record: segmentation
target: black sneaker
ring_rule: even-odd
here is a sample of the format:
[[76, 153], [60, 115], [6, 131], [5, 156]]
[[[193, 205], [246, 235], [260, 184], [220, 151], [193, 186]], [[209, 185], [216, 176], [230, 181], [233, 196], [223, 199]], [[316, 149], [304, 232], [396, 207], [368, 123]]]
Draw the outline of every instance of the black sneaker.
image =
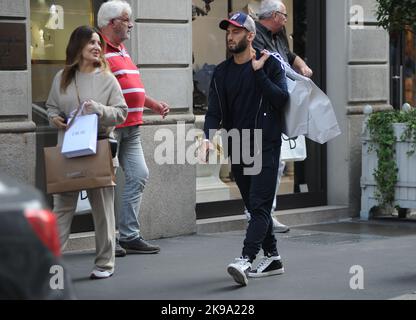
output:
[[119, 242], [117, 239], [115, 249], [115, 256], [118, 257], [122, 257], [126, 256], [127, 252], [126, 251], [123, 247], [121, 247]]
[[265, 256], [262, 258], [257, 266], [257, 268], [249, 272], [248, 275], [250, 277], [264, 277], [268, 276], [281, 274], [284, 273], [284, 269], [281, 261], [281, 257], [279, 255], [277, 256]]
[[121, 246], [125, 249], [127, 253], [148, 254], [154, 254], [159, 252], [160, 251], [160, 247], [156, 245], [153, 245], [147, 242], [141, 237], [140, 237], [130, 241], [119, 241]]

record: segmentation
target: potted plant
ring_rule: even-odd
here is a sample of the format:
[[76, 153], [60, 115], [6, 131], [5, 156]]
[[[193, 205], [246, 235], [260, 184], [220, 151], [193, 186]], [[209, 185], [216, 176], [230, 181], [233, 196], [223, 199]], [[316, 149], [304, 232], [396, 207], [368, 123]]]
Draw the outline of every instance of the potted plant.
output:
[[402, 111], [396, 110], [374, 113], [370, 113], [367, 119], [363, 138], [362, 159], [362, 176], [361, 181], [362, 195], [361, 218], [366, 219], [370, 218], [370, 209], [376, 206], [384, 209], [399, 208], [416, 208], [416, 156], [415, 152], [416, 148], [416, 109], [412, 109], [409, 104], [405, 104]]
[[[361, 180], [362, 196], [361, 217], [368, 219], [370, 210], [374, 205], [392, 211], [393, 206], [405, 208], [416, 208], [416, 203], [411, 194], [416, 191], [416, 178], [412, 178], [410, 168], [415, 168], [416, 158], [414, 154], [416, 137], [415, 132], [415, 111], [406, 112], [397, 111], [384, 112], [371, 114], [366, 121], [366, 128], [363, 140], [362, 176]], [[403, 33], [409, 31], [414, 32], [416, 28], [416, 2], [412, 0], [376, 0], [377, 4], [376, 17], [378, 22], [378, 26], [383, 28], [389, 32], [394, 55], [391, 64], [394, 75], [400, 75], [400, 61], [399, 56], [401, 52]], [[393, 97], [392, 106], [400, 108], [400, 77], [395, 77], [399, 79], [393, 84]], [[399, 210], [399, 216], [405, 215], [406, 209]], [[410, 106], [406, 104], [406, 111], [410, 111]]]

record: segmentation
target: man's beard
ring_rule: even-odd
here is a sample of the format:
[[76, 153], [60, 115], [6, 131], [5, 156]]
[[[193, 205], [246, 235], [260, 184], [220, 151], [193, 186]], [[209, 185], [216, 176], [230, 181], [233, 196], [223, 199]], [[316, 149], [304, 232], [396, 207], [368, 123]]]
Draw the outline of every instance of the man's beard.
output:
[[232, 48], [228, 47], [230, 53], [234, 54], [238, 54], [243, 52], [247, 49], [248, 45], [248, 42], [246, 38], [245, 38], [240, 41], [240, 42], [236, 44], [234, 48]]

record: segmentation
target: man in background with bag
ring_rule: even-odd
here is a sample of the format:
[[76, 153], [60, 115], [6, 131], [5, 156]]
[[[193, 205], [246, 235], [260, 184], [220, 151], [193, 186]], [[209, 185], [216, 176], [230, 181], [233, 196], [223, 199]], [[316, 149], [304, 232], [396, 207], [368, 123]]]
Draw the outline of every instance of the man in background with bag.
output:
[[146, 95], [139, 71], [135, 64], [130, 57], [123, 43], [126, 40], [130, 38], [130, 33], [134, 23], [131, 19], [132, 10], [129, 4], [122, 0], [111, 0], [102, 4], [99, 10], [97, 19], [101, 34], [106, 43], [105, 56], [111, 70], [119, 82], [128, 106], [128, 117], [124, 123], [116, 127], [115, 133], [118, 144], [118, 156], [125, 175], [125, 184], [122, 196], [122, 207], [117, 217], [119, 233], [119, 240], [116, 244], [116, 256], [120, 257], [130, 253], [151, 254], [160, 252], [159, 246], [148, 243], [140, 236], [139, 213], [142, 196], [149, 173], [145, 160], [141, 143], [140, 127], [143, 123], [143, 110], [145, 106], [164, 117], [169, 113], [169, 107], [167, 103], [157, 101]]
[[[258, 16], [259, 21], [255, 21], [257, 34], [253, 42], [253, 47], [261, 50], [265, 49], [271, 52], [278, 52], [286, 62], [288, 62], [296, 71], [302, 75], [310, 78], [313, 74], [312, 70], [307, 65], [299, 56], [290, 51], [287, 37], [285, 27], [288, 18], [286, 7], [281, 0], [263, 0], [260, 5]], [[275, 231], [284, 233], [290, 231], [289, 227], [281, 223], [275, 218], [273, 218], [274, 227]], [[280, 183], [285, 167], [285, 162], [280, 160], [279, 165], [278, 176], [276, 186], [276, 195], [279, 188]], [[275, 196], [272, 208], [272, 214], [275, 210], [277, 205]], [[249, 219], [250, 213], [246, 210], [246, 214]]]

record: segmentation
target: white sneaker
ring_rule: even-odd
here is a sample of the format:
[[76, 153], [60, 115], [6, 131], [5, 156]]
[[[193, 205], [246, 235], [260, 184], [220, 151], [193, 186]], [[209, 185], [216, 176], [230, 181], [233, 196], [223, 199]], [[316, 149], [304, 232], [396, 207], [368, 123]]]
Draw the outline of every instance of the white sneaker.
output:
[[234, 263], [229, 264], [227, 268], [227, 271], [233, 278], [237, 283], [243, 286], [245, 286], [248, 284], [247, 275], [251, 270], [251, 264], [248, 259], [244, 258], [236, 258]]
[[276, 218], [272, 217], [273, 223], [273, 230], [278, 233], [285, 233], [289, 231], [291, 229], [288, 226], [283, 224], [279, 222]]
[[279, 256], [264, 256], [260, 261], [256, 269], [249, 272], [248, 275], [250, 277], [264, 277], [268, 276], [281, 274], [284, 273], [284, 269], [281, 261], [281, 257]]
[[247, 221], [250, 221], [251, 217], [251, 213], [246, 209], [245, 208], [244, 213], [246, 216]]
[[90, 279], [105, 279], [111, 277], [113, 275], [113, 271], [104, 270], [104, 271], [96, 269], [93, 269], [93, 270], [90, 275]]

